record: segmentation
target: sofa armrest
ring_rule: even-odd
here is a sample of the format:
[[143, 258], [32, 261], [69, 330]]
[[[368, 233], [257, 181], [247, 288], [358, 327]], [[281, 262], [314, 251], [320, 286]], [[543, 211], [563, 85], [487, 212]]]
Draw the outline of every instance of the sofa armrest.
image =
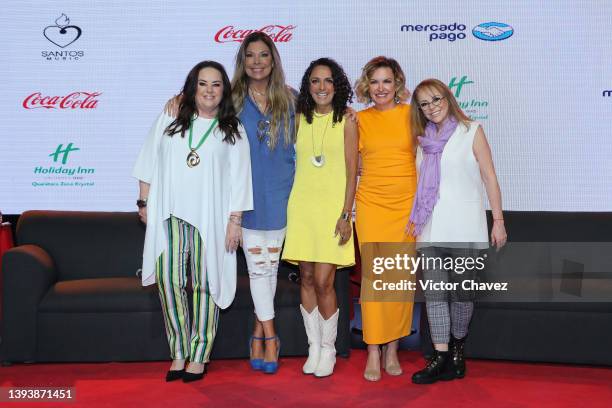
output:
[[2, 339], [0, 350], [0, 360], [5, 361], [32, 361], [36, 360], [37, 336], [37, 314], [40, 301], [57, 279], [57, 275], [53, 261], [48, 253], [43, 249], [35, 245], [23, 245], [11, 249], [5, 253], [2, 259], [3, 287], [2, 302], [3, 300]]

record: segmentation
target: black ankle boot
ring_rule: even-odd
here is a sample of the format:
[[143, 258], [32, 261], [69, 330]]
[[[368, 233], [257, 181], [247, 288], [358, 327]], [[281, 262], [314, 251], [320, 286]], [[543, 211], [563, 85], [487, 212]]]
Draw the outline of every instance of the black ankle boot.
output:
[[452, 362], [453, 370], [455, 378], [464, 378], [466, 369], [464, 354], [464, 347], [465, 337], [461, 339], [458, 339], [451, 335], [451, 342], [449, 345], [449, 349], [451, 353], [452, 357]]
[[445, 381], [452, 380], [454, 376], [452, 365], [452, 358], [449, 351], [443, 352], [435, 350], [433, 356], [429, 361], [425, 368], [413, 374], [412, 378], [412, 382], [416, 384], [430, 384], [440, 380]]

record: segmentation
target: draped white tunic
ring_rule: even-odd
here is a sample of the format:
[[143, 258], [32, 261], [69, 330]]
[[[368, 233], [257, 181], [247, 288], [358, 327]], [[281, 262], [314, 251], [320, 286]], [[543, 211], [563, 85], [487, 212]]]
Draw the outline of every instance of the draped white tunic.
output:
[[[168, 246], [165, 222], [172, 215], [185, 221], [197, 228], [203, 241], [204, 248], [201, 261], [203, 275], [208, 281], [210, 293], [219, 308], [227, 308], [234, 299], [236, 287], [236, 254], [225, 251], [225, 238], [230, 212], [253, 210], [253, 204], [249, 143], [243, 127], [239, 127], [241, 137], [233, 145], [223, 141], [224, 134], [216, 127], [197, 152], [201, 160], [199, 165], [191, 168], [187, 166], [186, 159], [189, 152], [188, 131], [183, 138], [178, 133], [170, 137], [163, 132], [174, 119], [162, 112], [153, 125], [136, 161], [132, 176], [150, 185], [147, 207], [147, 224], [143, 256], [142, 277], [143, 286], [154, 284], [156, 280], [155, 273], [156, 260]], [[212, 123], [212, 119], [197, 118], [193, 123], [193, 147], [197, 146], [202, 136]]]

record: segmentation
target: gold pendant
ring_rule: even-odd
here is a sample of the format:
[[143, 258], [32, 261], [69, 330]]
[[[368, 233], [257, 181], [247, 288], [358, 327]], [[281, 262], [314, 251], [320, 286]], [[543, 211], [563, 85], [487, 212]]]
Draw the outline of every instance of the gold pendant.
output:
[[192, 149], [190, 153], [188, 154], [187, 159], [187, 166], [191, 168], [197, 166], [200, 162], [200, 158], [196, 151]]

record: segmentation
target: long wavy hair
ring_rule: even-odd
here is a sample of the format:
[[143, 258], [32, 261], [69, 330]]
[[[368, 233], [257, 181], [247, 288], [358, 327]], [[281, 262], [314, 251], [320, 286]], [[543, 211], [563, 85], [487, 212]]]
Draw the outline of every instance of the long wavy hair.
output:
[[267, 87], [268, 111], [271, 115], [270, 132], [270, 148], [274, 149], [278, 143], [281, 123], [284, 123], [284, 142], [286, 146], [294, 142], [294, 130], [290, 125], [290, 115], [294, 108], [294, 97], [292, 92], [285, 82], [285, 77], [281, 62], [280, 56], [274, 43], [267, 34], [260, 32], [253, 32], [244, 39], [237, 53], [236, 58], [234, 75], [232, 81], [232, 96], [235, 108], [238, 112], [242, 111], [248, 93], [249, 79], [246, 73], [245, 63], [247, 47], [252, 43], [260, 41], [264, 43], [270, 50], [272, 57], [272, 68]]
[[411, 129], [414, 140], [418, 140], [416, 136], [423, 136], [428, 120], [422, 111], [417, 100], [419, 92], [427, 89], [431, 89], [435, 91], [447, 101], [449, 108], [449, 116], [452, 116], [465, 126], [469, 127], [471, 120], [461, 109], [453, 93], [446, 84], [437, 79], [430, 78], [419, 83], [413, 92], [411, 102], [412, 107], [411, 112]]
[[166, 128], [165, 132], [169, 137], [179, 132], [182, 138], [190, 127], [193, 118], [198, 115], [198, 110], [196, 106], [196, 94], [198, 86], [198, 76], [200, 71], [205, 68], [212, 68], [220, 72], [222, 79], [223, 88], [221, 101], [218, 107], [218, 126], [224, 135], [223, 141], [231, 144], [235, 143], [236, 138], [240, 138], [239, 129], [239, 121], [231, 97], [231, 84], [227, 74], [223, 66], [217, 62], [213, 61], [202, 61], [194, 66], [188, 74], [181, 92], [182, 96], [176, 119]]
[[375, 70], [379, 68], [386, 67], [391, 69], [393, 73], [394, 79], [395, 97], [401, 101], [405, 101], [410, 97], [410, 93], [406, 87], [406, 81], [404, 73], [400, 65], [395, 59], [383, 56], [379, 56], [370, 60], [362, 69], [362, 73], [359, 79], [356, 81], [355, 88], [357, 99], [360, 103], [369, 104], [372, 102], [369, 91], [370, 80]]
[[312, 61], [302, 77], [299, 95], [297, 99], [296, 109], [299, 113], [304, 115], [308, 123], [312, 123], [313, 115], [316, 104], [310, 92], [310, 77], [315, 67], [320, 66], [326, 66], [331, 70], [334, 89], [334, 95], [332, 100], [333, 114], [332, 123], [337, 123], [341, 121], [345, 113], [348, 103], [351, 103], [353, 99], [353, 91], [349, 80], [342, 67], [335, 61], [329, 58], [321, 58]]

